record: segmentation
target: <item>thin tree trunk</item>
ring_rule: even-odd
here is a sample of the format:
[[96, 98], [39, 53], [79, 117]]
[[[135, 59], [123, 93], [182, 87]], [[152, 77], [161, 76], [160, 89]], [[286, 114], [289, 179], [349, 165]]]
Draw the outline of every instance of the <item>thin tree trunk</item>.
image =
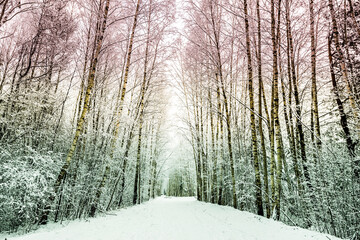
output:
[[249, 30], [248, 11], [247, 0], [244, 0], [245, 27], [246, 35], [246, 42], [248, 70], [249, 91], [250, 109], [251, 128], [252, 142], [252, 156], [254, 165], [255, 175], [255, 186], [256, 198], [257, 214], [262, 216], [264, 215], [262, 199], [262, 192], [261, 181], [259, 161], [258, 156], [256, 128], [254, 111], [255, 111], [254, 99], [253, 80], [253, 75], [252, 62], [250, 40]]
[[203, 121], [204, 123], [203, 114], [203, 99], [200, 95], [201, 100], [200, 105], [200, 116], [199, 114], [200, 120], [200, 128], [201, 144], [201, 148], [202, 168], [202, 176], [203, 184], [202, 182], [203, 190], [203, 201], [208, 202], [208, 169], [207, 156], [204, 149], [205, 149], [206, 143], [204, 143], [204, 130]]
[[[260, 5], [260, 1], [258, 0], [256, 2], [256, 9], [258, 25], [257, 27], [258, 45], [257, 55], [258, 67], [258, 79], [259, 83], [258, 89], [259, 87], [258, 98], [258, 111], [260, 116], [262, 116], [263, 109], [262, 108], [262, 84], [263, 86], [262, 79], [262, 41], [261, 26]], [[266, 217], [269, 218], [271, 213], [270, 199], [269, 196], [268, 175], [267, 156], [265, 143], [265, 139], [263, 130], [262, 119], [259, 119], [258, 124], [258, 131], [259, 131], [261, 147], [263, 164], [263, 175], [264, 173], [263, 179], [265, 191], [265, 201], [266, 213]]]
[[320, 126], [319, 117], [318, 102], [317, 89], [316, 68], [316, 52], [315, 31], [314, 24], [315, 26], [314, 19], [314, 0], [309, 0], [310, 18], [310, 25], [311, 47], [311, 66], [312, 78], [311, 76], [312, 84], [311, 94], [312, 102], [312, 112], [314, 121], [316, 137], [316, 144], [319, 151], [321, 147], [321, 137]]
[[142, 132], [144, 117], [144, 110], [145, 104], [144, 106], [146, 88], [147, 76], [148, 60], [149, 50], [150, 36], [151, 12], [152, 8], [151, 3], [152, 5], [152, 0], [150, 0], [150, 6], [148, 18], [148, 23], [147, 36], [145, 53], [144, 66], [143, 80], [142, 83], [141, 88], [140, 111], [139, 130], [138, 143], [137, 156], [136, 167], [135, 178], [133, 196], [133, 202], [134, 206], [138, 201], [138, 187], [140, 190], [140, 186], [138, 186], [138, 182], [140, 182], [140, 165], [142, 136]]
[[[210, 198], [211, 203], [216, 203], [218, 186], [217, 185], [217, 159], [215, 146], [215, 136], [214, 121], [213, 116], [212, 95], [209, 87], [208, 91], [209, 109], [210, 116], [211, 143], [211, 147], [212, 151], [211, 153], [213, 165], [213, 172], [212, 183], [211, 196], [211, 200]], [[218, 135], [218, 132], [216, 132], [216, 135]], [[218, 137], [216, 138], [217, 140], [218, 138]]]
[[293, 80], [292, 71], [291, 56], [290, 51], [291, 53], [290, 46], [290, 39], [291, 35], [288, 27], [290, 26], [290, 11], [289, 0], [286, 0], [286, 17], [287, 39], [287, 67], [289, 86], [289, 94], [288, 98], [289, 102], [289, 119], [291, 138], [290, 145], [291, 143], [291, 151], [293, 155], [293, 164], [298, 190], [299, 191], [301, 190], [300, 177], [300, 173], [298, 165], [297, 148], [296, 149], [295, 133], [293, 121], [292, 98], [293, 93], [293, 89], [292, 78]]
[[[278, 50], [277, 52], [278, 47], [277, 42], [279, 38], [276, 35], [275, 30], [276, 32], [275, 19], [275, 5], [274, 0], [271, 0], [271, 27], [273, 50], [273, 94], [273, 100], [274, 104], [273, 105], [274, 131], [275, 138], [276, 142], [276, 148], [277, 164], [276, 173], [275, 196], [275, 201], [276, 217], [279, 221], [280, 217], [280, 208], [281, 186], [282, 164], [282, 157], [283, 155], [281, 134], [279, 116], [279, 108], [278, 85]], [[279, 0], [277, 5], [280, 13], [280, 6], [281, 0]], [[277, 27], [279, 30], [279, 22]]]

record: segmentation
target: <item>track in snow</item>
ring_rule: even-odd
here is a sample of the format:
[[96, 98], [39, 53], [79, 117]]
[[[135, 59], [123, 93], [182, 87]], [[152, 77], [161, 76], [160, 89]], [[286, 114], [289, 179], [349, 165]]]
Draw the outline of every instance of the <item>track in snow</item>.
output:
[[7, 240], [128, 240], [132, 239], [141, 240], [166, 240], [192, 240], [224, 240], [228, 239], [245, 240], [318, 240], [338, 239], [332, 236], [294, 227], [293, 227], [246, 212], [239, 211], [229, 207], [220, 206], [196, 201], [194, 198], [174, 198], [161, 197], [143, 204], [114, 212], [114, 215], [109, 215], [92, 219], [88, 221], [74, 221], [70, 222], [65, 226], [60, 226], [57, 224], [51, 224], [33, 233], [21, 236], [10, 238]]

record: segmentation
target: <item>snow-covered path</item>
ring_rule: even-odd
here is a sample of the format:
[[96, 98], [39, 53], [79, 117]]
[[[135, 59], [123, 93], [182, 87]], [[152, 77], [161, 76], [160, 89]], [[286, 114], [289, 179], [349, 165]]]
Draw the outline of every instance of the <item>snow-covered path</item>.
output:
[[180, 239], [189, 240], [193, 239], [200, 240], [223, 240], [227, 239], [248, 240], [320, 240], [337, 239], [337, 238], [315, 232], [288, 226], [278, 222], [257, 216], [253, 214], [236, 210], [230, 207], [217, 206], [212, 204], [199, 202], [192, 198], [172, 198], [161, 197], [144, 204], [114, 212], [114, 215], [109, 215], [92, 219], [88, 221], [74, 221], [69, 223], [65, 226], [51, 225], [30, 234], [11, 238], [7, 240], [126, 240], [130, 239], [161, 240], [175, 240]]

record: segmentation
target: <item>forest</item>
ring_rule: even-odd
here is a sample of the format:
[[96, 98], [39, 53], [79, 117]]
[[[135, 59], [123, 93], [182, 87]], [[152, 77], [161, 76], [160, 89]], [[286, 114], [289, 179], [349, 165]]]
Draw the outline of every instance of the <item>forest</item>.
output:
[[0, 233], [28, 232], [48, 223], [91, 218], [112, 210], [137, 205], [162, 195], [182, 197], [195, 196], [198, 201], [233, 207], [291, 225], [354, 240], [360, 237], [360, 2], [356, 0], [64, 0], [0, 0]]

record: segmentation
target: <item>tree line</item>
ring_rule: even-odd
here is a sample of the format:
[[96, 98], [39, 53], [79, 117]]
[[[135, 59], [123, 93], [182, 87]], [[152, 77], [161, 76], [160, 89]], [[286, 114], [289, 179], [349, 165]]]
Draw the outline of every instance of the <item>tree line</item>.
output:
[[165, 160], [164, 150], [165, 112], [166, 85], [165, 64], [171, 54], [168, 38], [173, 20], [173, 10], [175, 6], [173, 1], [145, 0], [129, 1], [107, 0], [66, 1], [48, 0], [25, 1], [1, 0], [0, 5], [0, 131], [0, 231], [14, 232], [20, 230], [28, 231], [38, 224], [45, 224], [49, 221], [59, 221], [93, 216], [97, 213], [143, 202], [160, 194], [163, 176], [162, 166]]
[[[176, 58], [179, 64], [175, 71], [184, 107], [183, 121], [187, 127], [187, 140], [193, 151], [189, 157], [194, 165], [196, 177], [196, 191], [198, 200], [230, 206], [282, 221], [292, 225], [315, 229], [341, 237], [357, 239], [360, 214], [360, 190], [359, 125], [360, 95], [359, 89], [360, 3], [350, 0], [302, 1], [280, 0], [203, 0], [199, 1], [189, 0], [182, 6], [188, 14], [184, 20], [185, 32], [178, 42], [179, 53]], [[182, 166], [170, 181], [169, 188], [173, 193], [187, 195], [178, 179], [187, 168]], [[190, 179], [184, 182], [191, 185]]]

